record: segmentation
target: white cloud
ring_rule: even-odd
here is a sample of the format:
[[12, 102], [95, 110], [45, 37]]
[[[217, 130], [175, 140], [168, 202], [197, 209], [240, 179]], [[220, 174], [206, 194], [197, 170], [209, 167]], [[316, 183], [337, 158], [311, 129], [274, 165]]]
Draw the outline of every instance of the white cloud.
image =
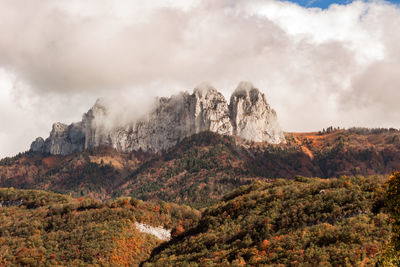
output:
[[97, 97], [106, 96], [126, 100], [134, 112], [135, 108], [141, 110], [150, 97], [157, 95], [165, 96], [183, 90], [190, 90], [203, 81], [208, 81], [228, 97], [239, 81], [248, 79], [265, 92], [271, 105], [277, 110], [283, 129], [290, 131], [318, 130], [331, 124], [341, 126], [363, 125], [400, 127], [397, 118], [400, 111], [396, 104], [400, 59], [400, 32], [396, 29], [400, 22], [400, 12], [397, 7], [382, 1], [365, 2], [357, 1], [344, 6], [333, 5], [327, 10], [304, 8], [292, 3], [271, 0], [171, 1], [130, 1], [88, 0], [84, 1], [16, 0], [10, 1], [0, 0], [0, 67], [4, 70], [0, 76], [0, 119], [0, 157], [13, 154], [28, 148], [30, 141], [37, 135], [46, 136], [53, 121], [79, 121], [83, 111], [87, 110]]
[[[363, 63], [367, 63], [384, 57], [384, 47], [381, 41], [380, 31], [383, 25], [378, 22], [378, 29], [373, 29], [371, 22], [375, 15], [381, 16], [387, 9], [393, 9], [384, 2], [374, 2], [368, 3], [357, 1], [345, 6], [333, 4], [328, 10], [322, 10], [319, 8], [304, 8], [292, 3], [286, 2], [268, 2], [258, 1], [249, 7], [252, 12], [266, 16], [276, 23], [290, 35], [300, 38], [307, 38], [315, 44], [320, 44], [331, 41], [341, 42], [347, 48], [354, 52], [357, 60]], [[379, 10], [384, 6], [384, 10]]]

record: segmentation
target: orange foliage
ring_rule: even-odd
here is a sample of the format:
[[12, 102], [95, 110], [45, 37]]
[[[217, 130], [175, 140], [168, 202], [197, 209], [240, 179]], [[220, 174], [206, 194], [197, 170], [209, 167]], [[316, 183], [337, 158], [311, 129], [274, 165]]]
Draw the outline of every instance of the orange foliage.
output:
[[112, 252], [107, 265], [114, 266], [132, 266], [133, 263], [138, 263], [142, 260], [141, 257], [146, 254], [149, 255], [151, 251], [151, 246], [147, 246], [146, 243], [147, 242], [146, 235], [138, 233], [133, 225], [130, 229], [126, 229], [125, 233], [119, 238], [114, 238], [114, 240], [116, 247]]
[[265, 250], [266, 250], [269, 244], [269, 241], [266, 239], [264, 239], [262, 243], [262, 249]]
[[43, 158], [42, 163], [43, 161], [43, 163], [47, 168], [51, 168], [57, 165], [58, 161], [56, 157], [57, 156], [48, 156], [50, 157]]
[[172, 236], [175, 237], [181, 235], [184, 231], [184, 229], [182, 225], [180, 223], [173, 231]]
[[130, 204], [128, 199], [123, 199], [122, 202], [121, 207], [126, 207]]
[[345, 187], [348, 188], [354, 185], [349, 181], [345, 181], [344, 184]]
[[233, 263], [234, 265], [239, 266], [244, 266], [246, 265], [246, 261], [241, 257], [239, 257], [239, 259], [234, 260]]
[[154, 209], [155, 212], [159, 212], [160, 210], [160, 205], [156, 205]]

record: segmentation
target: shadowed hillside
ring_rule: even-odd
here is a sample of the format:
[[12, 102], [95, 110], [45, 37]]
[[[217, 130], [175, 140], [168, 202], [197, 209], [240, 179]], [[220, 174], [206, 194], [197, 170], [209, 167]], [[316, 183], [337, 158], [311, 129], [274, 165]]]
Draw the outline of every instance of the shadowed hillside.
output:
[[76, 197], [91, 196], [103, 199], [121, 196], [130, 196], [145, 200], [160, 200], [205, 206], [216, 201], [222, 195], [239, 186], [248, 184], [255, 180], [266, 180], [280, 178], [292, 178], [297, 175], [328, 178], [346, 175], [364, 175], [388, 174], [400, 167], [400, 132], [393, 130], [370, 130], [362, 128], [316, 133], [286, 133], [286, 144], [275, 145], [246, 141], [242, 139], [205, 132], [186, 138], [170, 149], [153, 154], [140, 152], [130, 153], [120, 153], [109, 147], [102, 147], [64, 156], [45, 155], [37, 153], [28, 152], [12, 158], [6, 158], [0, 161], [0, 186], [7, 187], [43, 189], [70, 194]]

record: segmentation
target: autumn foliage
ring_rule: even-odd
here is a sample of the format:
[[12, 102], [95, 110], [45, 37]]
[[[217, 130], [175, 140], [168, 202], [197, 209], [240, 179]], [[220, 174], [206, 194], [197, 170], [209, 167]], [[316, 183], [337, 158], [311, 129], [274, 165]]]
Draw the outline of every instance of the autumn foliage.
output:
[[380, 263], [383, 266], [400, 266], [400, 172], [397, 171], [392, 174], [387, 182], [387, 188], [385, 196], [385, 205], [390, 215], [390, 219], [392, 226], [392, 234], [390, 243], [385, 250], [385, 254]]
[[382, 202], [384, 195], [384, 183], [379, 178], [347, 177], [326, 180], [322, 179], [298, 177], [293, 180], [277, 180], [271, 183], [256, 182], [248, 186], [243, 186], [224, 196], [221, 201], [205, 210], [198, 225], [170, 242], [155, 249], [152, 256], [143, 266], [374, 266], [386, 245], [390, 235], [390, 228], [388, 224], [388, 217], [384, 212]]
[[41, 191], [10, 189], [0, 189], [0, 234], [0, 266], [136, 266], [142, 261], [148, 258], [152, 250], [162, 242], [155, 237], [148, 234], [140, 233], [135, 226], [135, 222], [139, 222], [154, 226], [161, 226], [167, 229], [171, 229], [182, 225], [186, 227], [196, 224], [200, 216], [199, 212], [186, 206], [181, 206], [173, 203], [157, 202], [151, 203], [129, 198], [122, 198], [104, 202], [98, 200], [86, 198], [75, 199], [68, 196]]
[[24, 189], [44, 189], [76, 196], [93, 197], [105, 200], [122, 196], [129, 196], [138, 199], [156, 201], [161, 200], [189, 205], [200, 208], [213, 204], [222, 196], [240, 186], [249, 184], [253, 181], [280, 178], [293, 178], [297, 175], [327, 178], [356, 175], [369, 176], [379, 174], [385, 176], [400, 167], [400, 132], [389, 129], [373, 129], [356, 128], [347, 130], [331, 130], [320, 133], [286, 133], [286, 144], [275, 145], [253, 142], [230, 136], [222, 136], [209, 132], [203, 132], [183, 139], [176, 145], [167, 150], [152, 154], [140, 152], [120, 153], [109, 147], [102, 147], [65, 156], [54, 156], [28, 152], [0, 160], [0, 186]]

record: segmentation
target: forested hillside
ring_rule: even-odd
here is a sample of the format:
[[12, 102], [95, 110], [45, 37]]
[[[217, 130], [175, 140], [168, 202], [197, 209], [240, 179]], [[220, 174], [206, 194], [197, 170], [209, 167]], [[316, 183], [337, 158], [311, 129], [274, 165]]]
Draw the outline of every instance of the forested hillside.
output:
[[130, 196], [144, 200], [161, 200], [187, 204], [203, 207], [215, 202], [223, 195], [239, 186], [248, 184], [255, 180], [265, 181], [277, 178], [292, 178], [298, 175], [327, 178], [338, 177], [345, 175], [387, 175], [400, 167], [400, 134], [397, 130], [356, 128], [348, 130], [333, 130], [317, 133], [286, 133], [286, 144], [275, 145], [246, 141], [242, 139], [205, 132], [184, 139], [171, 149], [153, 154], [140, 152], [130, 153], [119, 153], [107, 146], [65, 156], [58, 156], [27, 152], [12, 158], [6, 158], [0, 161], [0, 185], [4, 187], [43, 189], [69, 194], [75, 197], [90, 196], [102, 199], [107, 199], [122, 196]]
[[152, 256], [144, 266], [229, 266], [234, 265], [311, 266], [374, 266], [388, 244], [390, 233], [388, 215], [383, 212], [384, 185], [379, 178], [349, 177], [329, 180], [299, 177], [293, 180], [280, 179], [270, 183], [256, 182], [247, 186], [243, 186], [224, 196], [222, 200], [205, 210], [198, 226], [154, 250]]
[[143, 202], [135, 199], [124, 198], [106, 202], [84, 198], [74, 199], [68, 196], [41, 191], [10, 189], [0, 189], [0, 266], [136, 266], [142, 261], [148, 258], [153, 248], [162, 243], [155, 236], [139, 232], [135, 226], [136, 222], [172, 229], [174, 233], [197, 223], [200, 213], [192, 208], [164, 202], [154, 203]]
[[[164, 202], [145, 202], [132, 198], [121, 198], [104, 201], [87, 198], [73, 198], [69, 196], [34, 190], [0, 189], [0, 265], [13, 266], [97, 266], [187, 266], [212, 266], [253, 265], [316, 266], [373, 266], [377, 263], [395, 267], [398, 262], [398, 229], [394, 226], [392, 235], [390, 223], [397, 225], [398, 215], [399, 175], [395, 174], [388, 180], [379, 176], [366, 178], [361, 176], [324, 179], [298, 176], [293, 179], [277, 179], [266, 182], [258, 181], [242, 186], [223, 196], [221, 200], [200, 212], [190, 207]], [[164, 242], [151, 235], [139, 232], [135, 226], [136, 222], [172, 230], [172, 240]]]

